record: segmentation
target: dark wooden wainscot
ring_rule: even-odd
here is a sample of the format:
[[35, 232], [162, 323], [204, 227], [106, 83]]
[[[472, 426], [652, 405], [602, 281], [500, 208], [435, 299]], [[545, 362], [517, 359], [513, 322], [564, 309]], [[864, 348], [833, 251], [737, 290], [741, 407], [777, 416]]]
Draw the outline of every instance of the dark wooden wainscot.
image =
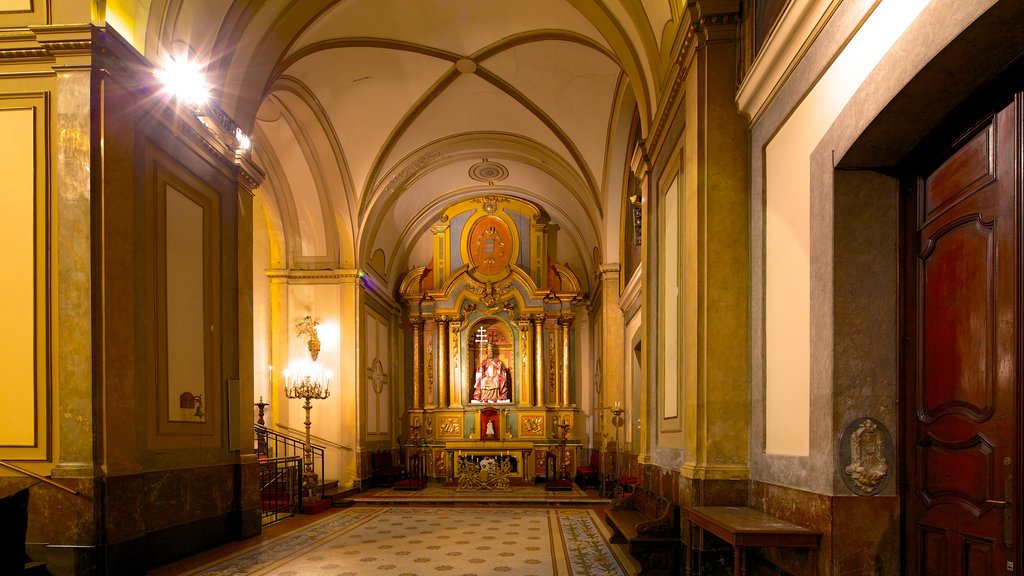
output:
[[641, 565], [640, 574], [676, 574], [680, 545], [678, 516], [680, 511], [677, 505], [646, 488], [638, 487], [633, 492], [627, 493], [615, 501], [605, 515], [606, 522], [613, 530], [612, 543], [628, 543], [628, 551]]
[[821, 534], [820, 532], [787, 522], [778, 518], [747, 507], [696, 507], [684, 506], [682, 512], [690, 527], [686, 558], [685, 575], [692, 575], [692, 565], [691, 558], [695, 540], [693, 529], [704, 530], [717, 536], [732, 545], [734, 549], [734, 576], [747, 575], [745, 551], [745, 547], [790, 547], [807, 548], [809, 555], [806, 574], [811, 576], [815, 574], [815, 554]]

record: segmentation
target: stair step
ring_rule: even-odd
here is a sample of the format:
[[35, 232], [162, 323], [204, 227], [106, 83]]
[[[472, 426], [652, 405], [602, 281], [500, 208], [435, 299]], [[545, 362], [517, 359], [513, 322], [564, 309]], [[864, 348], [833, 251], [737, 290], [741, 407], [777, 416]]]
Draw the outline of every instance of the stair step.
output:
[[41, 576], [50, 574], [46, 568], [46, 564], [43, 562], [27, 562], [24, 566], [23, 574], [28, 575], [37, 575]]

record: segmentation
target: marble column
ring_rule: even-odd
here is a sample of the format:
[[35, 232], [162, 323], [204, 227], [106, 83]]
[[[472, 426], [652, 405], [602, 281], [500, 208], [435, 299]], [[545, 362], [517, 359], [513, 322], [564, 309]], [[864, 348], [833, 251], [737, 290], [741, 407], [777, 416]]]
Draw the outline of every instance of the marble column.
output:
[[543, 326], [545, 318], [544, 314], [537, 314], [532, 316], [534, 328], [533, 335], [535, 347], [534, 371], [535, 381], [535, 391], [534, 406], [543, 406], [545, 402], [544, 385], [544, 364], [543, 360], [544, 352]]
[[448, 317], [444, 316], [437, 316], [435, 320], [438, 330], [438, 354], [437, 358], [438, 372], [437, 385], [438, 383], [438, 408], [447, 408], [449, 404], [449, 375], [448, 360], [450, 353], [449, 349], [448, 322]]
[[[91, 226], [92, 194], [90, 187], [89, 161], [92, 141], [90, 118], [90, 70], [62, 71], [56, 78], [59, 97], [55, 99], [59, 133], [56, 158], [57, 273], [56, 280], [58, 301], [56, 313], [61, 353], [56, 358], [61, 408], [54, 415], [60, 435], [57, 463], [52, 472], [53, 477], [67, 478], [71, 477], [92, 478], [96, 465], [93, 452], [94, 423], [93, 384], [93, 336], [91, 323], [93, 290], [91, 275], [92, 230]], [[133, 439], [125, 439], [131, 451], [137, 450]]]
[[417, 409], [421, 408], [423, 404], [423, 327], [424, 323], [422, 319], [412, 319], [410, 322], [413, 333], [413, 379], [412, 408]]
[[[623, 330], [624, 316], [618, 302], [619, 293], [620, 269], [619, 264], [604, 264], [599, 268], [600, 294], [600, 340], [598, 346], [601, 360], [600, 389], [600, 396], [603, 402], [602, 409], [610, 409], [616, 401], [621, 402], [624, 398], [624, 383], [625, 379]], [[614, 441], [615, 427], [610, 424], [610, 412], [605, 411], [603, 416], [609, 420], [601, 426], [612, 432], [606, 440], [610, 443]]]

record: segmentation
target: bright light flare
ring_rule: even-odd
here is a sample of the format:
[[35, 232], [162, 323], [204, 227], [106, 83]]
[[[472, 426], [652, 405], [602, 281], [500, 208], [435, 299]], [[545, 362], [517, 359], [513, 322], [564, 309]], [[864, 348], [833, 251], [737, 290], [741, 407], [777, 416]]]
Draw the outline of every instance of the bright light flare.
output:
[[241, 152], [248, 151], [251, 147], [251, 141], [250, 137], [243, 132], [240, 128], [236, 128], [235, 136], [238, 143], [238, 151]]
[[162, 69], [154, 73], [164, 86], [164, 90], [179, 100], [194, 105], [204, 104], [210, 98], [209, 87], [203, 73], [203, 65], [185, 56], [178, 58], [171, 56], [167, 56]]

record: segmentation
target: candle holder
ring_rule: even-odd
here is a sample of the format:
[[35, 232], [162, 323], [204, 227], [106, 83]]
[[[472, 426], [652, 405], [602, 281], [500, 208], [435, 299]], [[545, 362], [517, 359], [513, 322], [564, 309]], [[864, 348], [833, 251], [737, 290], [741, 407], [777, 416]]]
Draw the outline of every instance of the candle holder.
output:
[[264, 421], [265, 409], [270, 403], [264, 402], [261, 395], [259, 402], [254, 403], [258, 411], [258, 417], [256, 423], [259, 427], [256, 431], [257, 441], [257, 455], [269, 457], [269, 449], [268, 436]]
[[311, 435], [311, 420], [310, 415], [312, 407], [311, 400], [324, 400], [330, 396], [331, 373], [322, 369], [315, 363], [319, 350], [319, 340], [316, 333], [317, 323], [308, 316], [298, 324], [299, 336], [306, 335], [310, 338], [306, 345], [312, 360], [290, 365], [288, 369], [284, 370], [285, 382], [284, 391], [288, 399], [304, 399], [303, 408], [305, 412], [305, 435], [303, 451], [303, 492], [302, 496], [304, 501], [319, 501], [319, 479], [314, 469]]

